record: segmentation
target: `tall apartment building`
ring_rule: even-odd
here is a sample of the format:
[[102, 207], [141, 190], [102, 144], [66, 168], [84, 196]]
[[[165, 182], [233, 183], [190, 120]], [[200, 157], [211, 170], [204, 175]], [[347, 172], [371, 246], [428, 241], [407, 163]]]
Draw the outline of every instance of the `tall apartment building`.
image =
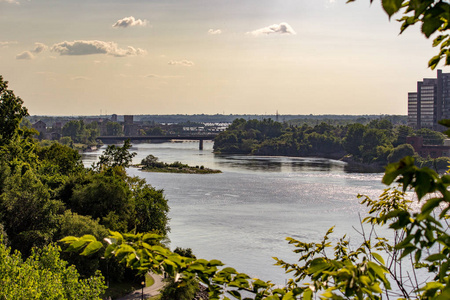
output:
[[450, 73], [442, 73], [442, 70], [437, 70], [437, 78], [425, 78], [421, 81], [417, 81], [417, 92], [412, 92], [408, 93], [408, 125], [416, 129], [425, 128], [436, 130], [442, 130], [445, 128], [438, 124], [438, 121], [444, 119], [450, 119]]

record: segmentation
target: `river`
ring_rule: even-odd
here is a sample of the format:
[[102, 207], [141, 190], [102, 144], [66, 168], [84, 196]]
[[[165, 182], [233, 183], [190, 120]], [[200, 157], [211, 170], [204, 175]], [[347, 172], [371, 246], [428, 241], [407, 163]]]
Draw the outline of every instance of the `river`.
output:
[[[132, 163], [138, 163], [149, 154], [155, 155], [163, 162], [179, 161], [193, 166], [202, 165], [209, 168], [220, 169], [223, 173], [206, 175], [142, 172], [135, 168], [129, 168], [128, 173], [133, 176], [139, 176], [158, 189], [163, 189], [170, 206], [171, 248], [179, 247], [190, 248], [198, 258], [218, 259], [244, 273], [282, 285], [288, 277], [280, 267], [274, 266], [273, 256], [295, 263], [299, 256], [291, 251], [295, 249], [284, 240], [287, 236], [306, 242], [318, 242], [330, 227], [336, 226], [332, 241], [336, 241], [346, 233], [354, 246], [362, 239], [353, 227], [359, 228], [359, 218], [366, 214], [367, 209], [359, 204], [358, 193], [377, 198], [385, 186], [381, 184], [382, 173], [348, 173], [345, 169], [345, 163], [324, 159], [280, 157], [253, 157], [236, 155], [226, 156], [217, 156], [212, 153], [212, 142], [205, 142], [203, 151], [198, 150], [198, 142], [147, 144], [134, 144], [131, 150], [138, 153]], [[83, 163], [88, 166], [98, 158], [104, 148], [83, 155]]]

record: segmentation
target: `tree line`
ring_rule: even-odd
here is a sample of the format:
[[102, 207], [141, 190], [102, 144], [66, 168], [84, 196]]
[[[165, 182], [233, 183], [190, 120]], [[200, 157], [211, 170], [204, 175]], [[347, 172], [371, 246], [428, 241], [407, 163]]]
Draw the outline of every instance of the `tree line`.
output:
[[417, 162], [421, 164], [429, 163], [416, 154], [413, 147], [405, 142], [407, 136], [422, 136], [425, 145], [442, 145], [446, 136], [439, 132], [424, 128], [416, 130], [404, 125], [395, 126], [387, 119], [372, 120], [365, 125], [358, 123], [334, 126], [323, 122], [314, 126], [307, 125], [297, 126], [276, 122], [270, 119], [258, 120], [251, 120], [237, 119], [223, 132], [214, 139], [214, 151], [223, 154], [236, 154], [302, 156], [309, 156], [339, 159], [344, 157], [348, 160], [354, 162], [384, 166], [388, 163], [394, 162], [405, 156], [415, 156]]

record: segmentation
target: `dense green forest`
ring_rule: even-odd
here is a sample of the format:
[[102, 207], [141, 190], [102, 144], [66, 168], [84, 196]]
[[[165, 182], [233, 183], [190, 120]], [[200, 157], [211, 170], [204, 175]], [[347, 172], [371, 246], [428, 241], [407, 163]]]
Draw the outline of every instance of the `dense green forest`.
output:
[[[214, 152], [228, 154], [278, 155], [307, 157], [309, 156], [339, 159], [344, 158], [348, 161], [353, 162], [378, 165], [382, 167], [389, 163], [395, 162], [405, 156], [415, 156], [418, 163], [423, 164], [429, 164], [428, 160], [418, 157], [412, 146], [406, 143], [406, 136], [422, 136], [425, 145], [442, 145], [446, 135], [426, 128], [414, 131], [409, 126], [401, 125], [394, 127], [390, 121], [386, 119], [372, 120], [366, 125], [358, 123], [334, 126], [326, 123], [321, 123], [312, 127], [306, 124], [297, 126], [276, 122], [270, 119], [258, 120], [252, 120], [236, 119], [227, 129], [216, 137], [214, 143]], [[446, 168], [449, 160], [445, 158], [438, 161]]]
[[[122, 147], [109, 146], [101, 157], [99, 162], [90, 168], [85, 168], [82, 163], [80, 154], [69, 147], [55, 142], [44, 147], [33, 137], [35, 132], [29, 128], [20, 126], [22, 118], [27, 115], [27, 109], [22, 106], [23, 101], [7, 88], [7, 82], [0, 76], [0, 230], [3, 243], [11, 249], [0, 246], [0, 279], [0, 285], [4, 287], [7, 282], [19, 280], [11, 276], [34, 267], [36, 259], [40, 263], [46, 260], [50, 269], [58, 269], [51, 275], [66, 277], [61, 283], [64, 295], [55, 294], [49, 298], [41, 296], [40, 299], [78, 299], [71, 294], [91, 293], [86, 299], [91, 299], [103, 293], [104, 285], [103, 277], [96, 271], [100, 269], [109, 281], [120, 281], [129, 278], [135, 278], [136, 272], [130, 272], [116, 262], [100, 260], [100, 256], [85, 258], [63, 252], [61, 258], [76, 266], [76, 270], [59, 259], [58, 246], [52, 244], [68, 235], [91, 235], [100, 240], [106, 237], [110, 230], [125, 232], [153, 232], [164, 236], [169, 232], [168, 217], [169, 206], [162, 191], [154, 188], [141, 179], [126, 175], [125, 168], [129, 165], [134, 154], [129, 152], [131, 145], [127, 141]], [[19, 290], [24, 288], [24, 283], [10, 286], [10, 290], [0, 289], [0, 299], [24, 299], [29, 297], [20, 297]], [[32, 290], [57, 288], [44, 281], [40, 281], [39, 276], [44, 277], [37, 266], [36, 275], [21, 279], [33, 282]], [[20, 251], [21, 255], [10, 252], [15, 250]], [[83, 281], [77, 281], [79, 278], [90, 278]]]

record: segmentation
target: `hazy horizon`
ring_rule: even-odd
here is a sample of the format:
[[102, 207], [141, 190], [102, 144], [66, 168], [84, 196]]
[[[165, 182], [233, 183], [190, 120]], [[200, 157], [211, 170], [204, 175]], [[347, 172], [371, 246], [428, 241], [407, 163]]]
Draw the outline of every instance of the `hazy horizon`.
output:
[[368, 0], [345, 4], [346, 0], [268, 0], [234, 1], [214, 0], [158, 1], [154, 0], [108, 1], [0, 0], [0, 26], [5, 29], [0, 37], [0, 73], [9, 83], [9, 88], [22, 98], [31, 115], [60, 116], [114, 114], [263, 114], [336, 115], [407, 115], [407, 93], [415, 90], [417, 81], [425, 77], [434, 77], [436, 73], [427, 68], [427, 62], [437, 51], [415, 26], [399, 36], [400, 24], [393, 17], [390, 22], [377, 1], [370, 5]]
[[[262, 114], [248, 113], [238, 113], [222, 114], [218, 113], [214, 114], [194, 113], [190, 114], [182, 113], [175, 114], [177, 113], [157, 114], [147, 114], [143, 113], [141, 114], [129, 114], [135, 116], [203, 116], [201, 115], [210, 116], [262, 116], [275, 117], [277, 113], [266, 113]], [[326, 116], [335, 117], [348, 117], [371, 116], [371, 117], [378, 116], [401, 116], [407, 117], [407, 114], [278, 114], [279, 117], [285, 116], [320, 117], [328, 117]], [[92, 114], [70, 115], [61, 115], [39, 114], [30, 114], [29, 117], [65, 117], [69, 118], [82, 117], [108, 117], [114, 115], [110, 113], [104, 113], [102, 114]], [[127, 114], [115, 113], [114, 114], [122, 117]]]

